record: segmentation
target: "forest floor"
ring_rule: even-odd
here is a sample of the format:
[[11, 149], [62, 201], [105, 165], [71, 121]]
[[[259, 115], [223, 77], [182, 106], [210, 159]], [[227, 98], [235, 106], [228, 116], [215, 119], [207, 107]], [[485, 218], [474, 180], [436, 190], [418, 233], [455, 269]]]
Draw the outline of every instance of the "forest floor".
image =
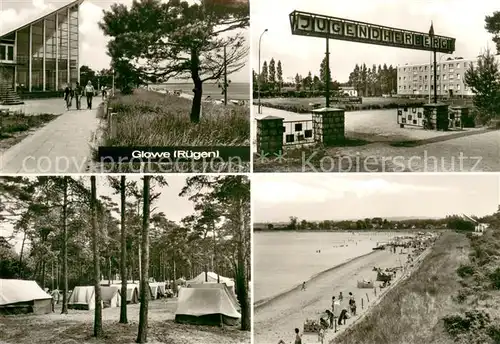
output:
[[[63, 344], [120, 344], [135, 343], [138, 330], [140, 304], [128, 304], [127, 308], [128, 324], [119, 324], [120, 307], [103, 309], [103, 337], [99, 339], [92, 337], [93, 329], [94, 311], [69, 310], [67, 315], [60, 314], [61, 305], [56, 305], [55, 313], [43, 315], [32, 315], [6, 316], [0, 317], [0, 344], [50, 344], [54, 343]], [[238, 327], [219, 327], [179, 324], [173, 321], [177, 303], [175, 299], [162, 299], [150, 301], [148, 315], [148, 343], [189, 344], [205, 343], [210, 344], [249, 344], [251, 340], [250, 332], [241, 331]]]

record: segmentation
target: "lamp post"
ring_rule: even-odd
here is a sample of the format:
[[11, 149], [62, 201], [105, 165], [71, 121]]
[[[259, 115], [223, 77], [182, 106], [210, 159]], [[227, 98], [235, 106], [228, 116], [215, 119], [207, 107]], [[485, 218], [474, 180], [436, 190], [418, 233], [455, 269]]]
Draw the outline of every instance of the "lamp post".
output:
[[268, 33], [268, 29], [265, 29], [261, 34], [259, 39], [258, 58], [258, 104], [258, 114], [260, 114], [262, 113], [261, 108], [261, 99], [260, 94], [261, 84], [260, 86], [261, 80], [261, 43], [262, 37], [267, 31]]

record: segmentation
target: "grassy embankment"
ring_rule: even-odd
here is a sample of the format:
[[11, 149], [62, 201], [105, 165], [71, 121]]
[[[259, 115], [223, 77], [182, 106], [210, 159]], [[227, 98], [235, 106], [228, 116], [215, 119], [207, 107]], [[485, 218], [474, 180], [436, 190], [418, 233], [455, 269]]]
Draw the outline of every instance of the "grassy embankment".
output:
[[500, 267], [500, 230], [488, 232], [482, 237], [468, 239], [464, 234], [446, 232], [436, 243], [432, 251], [413, 275], [388, 293], [382, 301], [363, 319], [330, 343], [370, 344], [374, 343], [395, 344], [500, 344]]
[[28, 115], [18, 112], [13, 113], [0, 110], [0, 148], [6, 149], [16, 144], [29, 134], [29, 131], [43, 126], [58, 117], [57, 115], [49, 114]]
[[[104, 129], [102, 146], [129, 146], [152, 147], [183, 146], [248, 146], [250, 141], [250, 107], [231, 105], [226, 106], [210, 103], [203, 103], [200, 123], [194, 124], [190, 122], [191, 100], [171, 95], [138, 89], [131, 95], [118, 95], [110, 101], [109, 105], [117, 115], [112, 122], [113, 131], [109, 126]], [[99, 116], [103, 117], [103, 109], [99, 109]], [[161, 172], [162, 166], [156, 166], [157, 170]]]

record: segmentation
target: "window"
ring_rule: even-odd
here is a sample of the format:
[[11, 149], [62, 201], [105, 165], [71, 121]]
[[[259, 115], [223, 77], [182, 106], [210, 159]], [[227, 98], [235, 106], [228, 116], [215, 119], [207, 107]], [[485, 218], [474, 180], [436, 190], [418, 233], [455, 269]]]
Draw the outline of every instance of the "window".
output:
[[401, 79], [403, 78], [399, 77], [399, 81], [401, 81]]
[[460, 80], [461, 79], [461, 75], [459, 74], [457, 74], [457, 80]]
[[0, 60], [6, 60], [6, 46], [4, 45], [0, 45]]
[[452, 73], [454, 72], [454, 69], [452, 68], [450, 68], [449, 72]]
[[447, 85], [444, 85], [444, 90], [447, 90]]
[[7, 60], [12, 61], [14, 61], [14, 46], [7, 46]]
[[404, 90], [406, 90], [406, 86], [407, 85], [403, 86]]
[[[449, 89], [452, 90], [453, 90], [454, 86], [453, 88], [453, 85], [449, 85]], [[445, 86], [446, 88], [446, 85]]]
[[421, 81], [422, 80], [422, 76], [419, 76], [419, 80]]
[[457, 69], [460, 69], [460, 63], [457, 63], [456, 66]]
[[429, 79], [428, 78], [428, 75], [425, 75], [425, 80]]
[[446, 75], [443, 75], [443, 80], [447, 80], [447, 79]]
[[464, 68], [467, 68], [467, 62], [464, 62]]
[[422, 90], [422, 85], [420, 85], [419, 88], [419, 90]]
[[447, 69], [446, 68], [446, 64], [443, 64], [443, 70]]
[[454, 75], [450, 75], [449, 78], [449, 80], [453, 80], [454, 79]]
[[403, 80], [406, 81], [406, 77], [403, 77]]
[[429, 70], [428, 69], [428, 66], [425, 66], [425, 71]]
[[460, 90], [460, 84], [457, 84], [456, 87], [457, 90]]
[[405, 71], [403, 72], [406, 72], [406, 68], [402, 69]]
[[426, 91], [428, 89], [428, 85], [426, 83], [425, 88]]

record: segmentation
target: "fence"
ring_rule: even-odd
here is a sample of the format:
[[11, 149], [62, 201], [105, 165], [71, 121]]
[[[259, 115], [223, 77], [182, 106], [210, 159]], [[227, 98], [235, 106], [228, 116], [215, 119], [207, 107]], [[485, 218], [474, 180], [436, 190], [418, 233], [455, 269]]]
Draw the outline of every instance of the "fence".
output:
[[474, 121], [473, 117], [469, 115], [469, 108], [462, 106], [453, 106], [449, 108], [446, 104], [428, 104], [423, 106], [407, 107], [401, 107], [397, 109], [397, 122], [402, 129], [406, 126], [410, 126], [419, 127], [425, 129], [450, 130], [461, 130], [468, 127], [474, 127]]
[[329, 108], [312, 110], [312, 120], [295, 120], [285, 121], [283, 117], [271, 116], [267, 116], [257, 120], [257, 150], [258, 154], [280, 154], [285, 146], [291, 146], [313, 144], [322, 144], [326, 146], [333, 146], [345, 140], [345, 113], [343, 109]]
[[314, 143], [313, 130], [313, 120], [305, 120], [301, 121], [283, 121], [283, 145], [300, 145], [305, 144]]

